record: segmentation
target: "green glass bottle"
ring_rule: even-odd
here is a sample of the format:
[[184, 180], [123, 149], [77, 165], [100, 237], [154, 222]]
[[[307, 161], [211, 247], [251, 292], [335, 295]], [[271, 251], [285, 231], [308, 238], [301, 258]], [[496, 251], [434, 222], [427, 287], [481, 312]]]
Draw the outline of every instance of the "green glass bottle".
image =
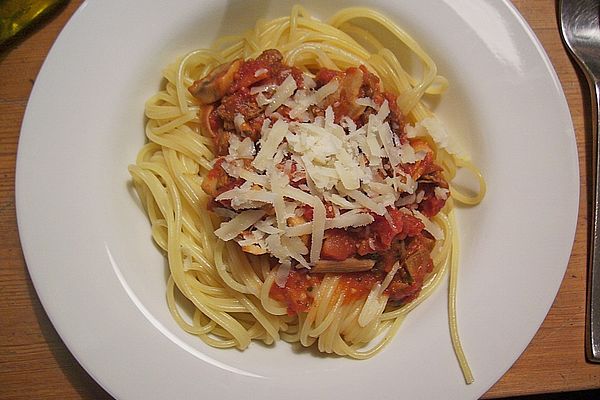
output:
[[66, 2], [66, 0], [0, 0], [0, 46], [20, 33], [34, 26], [36, 22], [40, 21], [44, 17]]

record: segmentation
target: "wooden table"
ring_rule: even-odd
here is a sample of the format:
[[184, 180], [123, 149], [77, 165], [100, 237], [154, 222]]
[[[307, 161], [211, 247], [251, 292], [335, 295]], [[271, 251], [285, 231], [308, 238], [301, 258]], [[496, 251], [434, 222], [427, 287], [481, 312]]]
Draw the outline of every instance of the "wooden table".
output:
[[[48, 52], [59, 32], [82, 1], [72, 1], [34, 32], [7, 49], [0, 49], [0, 223], [2, 227], [0, 231], [0, 399], [107, 399], [111, 398], [80, 366], [64, 345], [45, 314], [29, 278], [20, 245], [16, 222], [14, 189], [15, 165], [20, 126], [33, 83]], [[548, 0], [513, 0], [514, 3], [532, 27], [549, 55], [562, 83], [574, 122], [581, 169], [581, 192], [578, 223], [573, 251], [560, 291], [544, 323], [526, 350], [514, 365], [485, 396], [490, 398], [529, 394], [600, 388], [600, 366], [586, 363], [584, 353], [585, 287], [587, 251], [588, 181], [589, 168], [586, 161], [590, 158], [589, 117], [584, 116], [589, 95], [585, 82], [573, 66], [562, 45], [557, 25], [555, 2]]]

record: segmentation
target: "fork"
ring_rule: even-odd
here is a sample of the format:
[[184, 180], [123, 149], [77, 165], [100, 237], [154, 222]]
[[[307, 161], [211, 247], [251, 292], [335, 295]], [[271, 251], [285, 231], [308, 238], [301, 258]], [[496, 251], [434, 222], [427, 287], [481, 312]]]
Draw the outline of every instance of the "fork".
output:
[[586, 324], [586, 354], [589, 362], [600, 362], [600, 217], [600, 186], [599, 182], [600, 170], [600, 159], [598, 155], [599, 143], [598, 134], [599, 130], [600, 98], [600, 0], [559, 0], [559, 13], [563, 40], [585, 75], [589, 84], [591, 97], [593, 151], [593, 199], [592, 216], [590, 230], [590, 254], [588, 264], [587, 299], [587, 306], [588, 316]]

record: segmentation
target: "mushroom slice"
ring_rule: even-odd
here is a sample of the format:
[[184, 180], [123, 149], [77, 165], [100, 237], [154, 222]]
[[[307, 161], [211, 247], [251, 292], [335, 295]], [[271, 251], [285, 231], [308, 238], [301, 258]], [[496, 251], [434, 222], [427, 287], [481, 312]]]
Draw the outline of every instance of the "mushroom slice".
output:
[[227, 92], [232, 83], [236, 73], [239, 69], [243, 62], [241, 59], [237, 59], [229, 63], [218, 66], [205, 77], [194, 82], [189, 88], [189, 92], [203, 104], [211, 104], [221, 99]]
[[216, 132], [214, 132], [211, 126], [210, 119], [211, 114], [214, 109], [214, 105], [205, 105], [201, 106], [198, 114], [200, 127], [202, 132], [206, 135], [208, 135], [213, 138], [216, 138], [217, 136]]
[[348, 258], [348, 259], [342, 261], [330, 260], [318, 260], [311, 269], [311, 273], [345, 273], [366, 271], [372, 269], [375, 264], [375, 260], [365, 259]]

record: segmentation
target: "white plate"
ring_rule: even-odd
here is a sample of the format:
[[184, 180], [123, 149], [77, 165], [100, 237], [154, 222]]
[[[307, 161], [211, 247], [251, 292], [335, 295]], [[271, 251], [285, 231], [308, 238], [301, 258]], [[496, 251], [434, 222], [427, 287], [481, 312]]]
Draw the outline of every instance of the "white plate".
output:
[[[38, 77], [25, 116], [19, 146], [16, 195], [20, 234], [27, 263], [42, 303], [63, 340], [87, 371], [112, 395], [121, 399], [245, 398], [249, 392], [256, 398], [318, 399], [329, 393], [343, 399], [452, 398], [478, 398], [509, 368], [534, 335], [554, 299], [568, 261], [576, 224], [579, 178], [575, 140], [567, 105], [552, 66], [532, 32], [508, 1], [360, 1], [385, 12], [408, 31], [431, 53], [452, 85], [436, 111], [461, 138], [486, 177], [490, 189], [483, 204], [459, 213], [462, 242], [458, 311], [462, 341], [476, 379], [473, 385], [465, 386], [448, 337], [445, 286], [411, 314], [390, 346], [373, 359], [358, 361], [294, 351], [286, 342], [269, 348], [255, 343], [246, 351], [212, 349], [178, 329], [165, 305], [165, 261], [151, 241], [148, 221], [134, 200], [127, 171], [143, 141], [143, 102], [159, 88], [161, 69], [188, 50], [207, 45], [215, 37], [250, 28], [257, 18], [288, 14], [291, 3], [245, 0], [218, 2], [196, 0], [158, 1], [103, 1], [88, 1], [69, 22], [52, 49]], [[327, 2], [304, 1], [311, 13], [324, 18], [353, 1]]]

